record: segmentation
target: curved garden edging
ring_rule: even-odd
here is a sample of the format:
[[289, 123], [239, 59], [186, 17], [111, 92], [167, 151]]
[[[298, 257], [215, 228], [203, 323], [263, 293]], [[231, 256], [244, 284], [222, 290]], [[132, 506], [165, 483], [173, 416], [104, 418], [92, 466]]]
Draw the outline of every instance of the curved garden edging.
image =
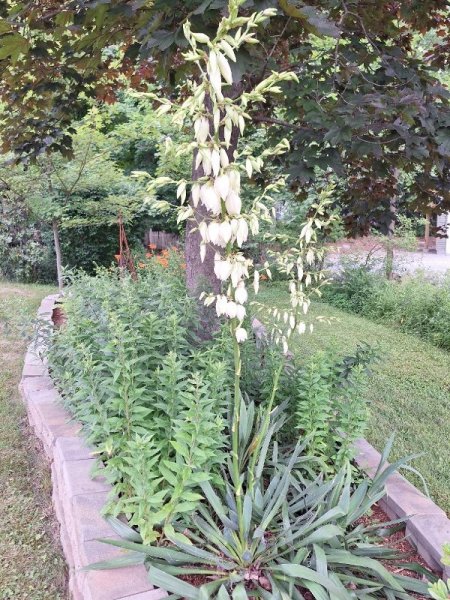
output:
[[[102, 477], [91, 478], [91, 473], [96, 460], [80, 434], [80, 426], [62, 406], [59, 395], [50, 377], [44, 360], [39, 357], [39, 348], [30, 346], [26, 354], [22, 376], [19, 388], [27, 409], [29, 421], [42, 444], [51, 464], [54, 508], [60, 525], [60, 535], [64, 553], [69, 569], [69, 590], [73, 600], [158, 600], [167, 596], [166, 591], [155, 589], [149, 582], [144, 565], [105, 571], [82, 571], [83, 567], [95, 562], [109, 560], [122, 554], [121, 549], [96, 541], [100, 538], [118, 539], [117, 534], [100, 514], [111, 487]], [[38, 311], [39, 319], [51, 322], [53, 309], [58, 295], [51, 295], [43, 300]]]
[[[50, 377], [44, 360], [39, 357], [39, 348], [30, 347], [26, 355], [20, 387], [22, 397], [26, 405], [29, 421], [40, 440], [51, 463], [53, 490], [53, 501], [59, 522], [62, 545], [69, 568], [69, 588], [73, 600], [158, 600], [167, 596], [165, 591], [153, 588], [149, 581], [144, 566], [129, 567], [117, 570], [99, 571], [82, 571], [83, 567], [98, 561], [108, 560], [121, 554], [121, 549], [98, 542], [98, 538], [118, 539], [117, 535], [101, 515], [101, 510], [112, 487], [101, 477], [92, 478], [91, 473], [96, 460], [80, 434], [80, 426], [62, 406], [59, 395]], [[410, 540], [427, 563], [438, 572], [442, 572], [441, 556], [443, 544], [450, 541], [450, 521], [442, 510], [397, 472], [388, 478], [386, 485], [387, 495], [380, 503], [382, 509], [392, 518], [410, 517], [406, 530]], [[357, 463], [370, 475], [374, 473], [382, 456], [365, 440], [358, 440], [357, 445]], [[40, 319], [50, 322], [57, 295], [45, 297], [37, 313]], [[264, 334], [264, 326], [255, 319], [254, 330], [259, 328], [258, 337]]]

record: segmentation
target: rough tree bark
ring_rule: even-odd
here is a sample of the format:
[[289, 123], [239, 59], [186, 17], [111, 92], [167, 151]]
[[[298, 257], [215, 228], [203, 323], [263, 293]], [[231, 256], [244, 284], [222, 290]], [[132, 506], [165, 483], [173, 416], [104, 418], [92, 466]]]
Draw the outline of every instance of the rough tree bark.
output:
[[62, 256], [59, 235], [59, 226], [57, 220], [53, 220], [52, 225], [54, 241], [55, 252], [56, 256], [56, 263], [57, 273], [58, 287], [61, 292], [63, 288], [63, 279], [62, 260]]
[[398, 191], [399, 173], [399, 169], [394, 169], [393, 173], [395, 180], [396, 195], [391, 198], [389, 205], [389, 219], [387, 227], [387, 235], [388, 239], [386, 249], [385, 275], [388, 280], [392, 280], [394, 273], [393, 274], [394, 266], [394, 238], [397, 208], [397, 199]]

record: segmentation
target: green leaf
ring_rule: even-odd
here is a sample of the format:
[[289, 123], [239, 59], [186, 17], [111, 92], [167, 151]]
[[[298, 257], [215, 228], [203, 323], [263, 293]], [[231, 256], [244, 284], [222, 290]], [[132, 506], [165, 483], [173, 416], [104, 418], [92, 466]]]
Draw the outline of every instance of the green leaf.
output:
[[199, 590], [190, 584], [175, 577], [155, 567], [150, 566], [149, 573], [149, 581], [155, 586], [164, 590], [180, 595], [180, 597], [190, 600], [199, 600]]
[[217, 600], [231, 600], [231, 599], [224, 585], [222, 585], [219, 590], [217, 596]]
[[10, 57], [15, 63], [20, 56], [20, 55], [28, 53], [30, 46], [28, 41], [18, 33], [15, 33], [4, 36], [0, 38], [0, 60]]
[[244, 586], [241, 582], [234, 589], [232, 593], [232, 599], [235, 600], [248, 600], [248, 596]]
[[89, 565], [81, 570], [89, 571], [87, 570], [102, 570], [117, 569], [137, 565], [143, 564], [145, 559], [145, 555], [137, 552], [131, 552], [121, 556], [108, 560], [104, 561], [100, 561]]
[[402, 591], [402, 589], [395, 579], [383, 565], [377, 561], [370, 558], [357, 556], [345, 550], [331, 550], [326, 552], [327, 558], [329, 563], [340, 564], [350, 567], [354, 566], [355, 567], [369, 569], [375, 573], [386, 583], [393, 589], [398, 591]]
[[142, 543], [142, 538], [139, 533], [123, 522], [117, 518], [112, 516], [107, 516], [106, 520], [111, 526], [118, 535], [123, 539], [131, 542]]
[[287, 575], [296, 579], [312, 582], [317, 584], [323, 587], [333, 594], [333, 600], [349, 600], [350, 596], [342, 593], [329, 578], [319, 574], [311, 569], [301, 565], [285, 563], [287, 564], [281, 564], [273, 570], [275, 571], [279, 570]]

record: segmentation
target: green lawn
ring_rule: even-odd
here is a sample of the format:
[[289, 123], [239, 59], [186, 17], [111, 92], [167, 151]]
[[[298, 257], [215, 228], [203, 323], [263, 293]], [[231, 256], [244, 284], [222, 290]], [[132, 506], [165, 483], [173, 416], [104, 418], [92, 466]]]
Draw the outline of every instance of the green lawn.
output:
[[47, 463], [27, 425], [25, 410], [19, 398], [17, 387], [21, 374], [23, 358], [27, 343], [26, 337], [30, 330], [29, 325], [34, 318], [41, 298], [53, 290], [47, 287], [11, 284], [0, 281], [0, 479], [1, 483], [0, 502], [0, 600], [56, 600], [67, 598], [65, 564], [57, 541], [59, 534], [51, 507], [51, 483]]
[[[338, 318], [332, 324], [316, 323], [313, 335], [298, 336], [292, 341], [291, 350], [297, 353], [309, 354], [319, 350], [330, 350], [339, 355], [351, 353], [359, 342], [366, 342], [379, 348], [382, 359], [370, 381], [365, 395], [371, 409], [371, 419], [367, 439], [380, 450], [392, 432], [396, 432], [396, 440], [392, 457], [396, 458], [415, 453], [424, 453], [413, 464], [426, 479], [430, 493], [435, 502], [450, 514], [450, 353], [440, 350], [412, 335], [403, 334], [396, 330], [338, 310], [327, 305], [316, 303], [308, 316], [308, 321], [320, 315]], [[288, 298], [281, 284], [273, 284], [260, 295], [267, 305], [282, 306], [287, 304]], [[419, 483], [412, 477], [414, 484]]]

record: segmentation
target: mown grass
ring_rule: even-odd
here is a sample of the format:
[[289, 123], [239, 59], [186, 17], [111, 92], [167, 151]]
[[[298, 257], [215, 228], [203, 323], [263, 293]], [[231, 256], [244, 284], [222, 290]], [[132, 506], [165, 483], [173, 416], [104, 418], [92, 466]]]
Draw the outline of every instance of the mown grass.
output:
[[51, 506], [51, 484], [48, 466], [36, 440], [27, 426], [25, 409], [19, 397], [17, 388], [23, 364], [23, 358], [32, 323], [41, 298], [52, 291], [49, 287], [11, 284], [0, 281], [0, 479], [1, 483], [0, 502], [0, 600], [58, 600], [67, 598], [65, 565], [58, 543], [58, 533]]
[[[314, 333], [310, 335], [296, 336], [291, 345], [292, 352], [308, 355], [319, 350], [331, 351], [339, 355], [351, 353], [359, 342], [366, 342], [378, 348], [382, 359], [371, 378], [365, 392], [365, 397], [370, 406], [371, 418], [366, 438], [377, 448], [381, 450], [390, 435], [396, 431], [395, 444], [391, 458], [399, 458], [410, 454], [421, 453], [421, 457], [414, 460], [413, 465], [424, 477], [433, 500], [450, 514], [450, 353], [440, 350], [415, 336], [401, 333], [397, 330], [341, 311], [322, 303], [315, 303], [308, 316], [308, 321], [313, 321], [319, 315], [336, 319], [330, 324], [316, 322]], [[269, 306], [285, 306], [289, 301], [283, 285], [271, 283], [260, 297]], [[403, 474], [420, 487], [420, 480], [406, 472]]]

